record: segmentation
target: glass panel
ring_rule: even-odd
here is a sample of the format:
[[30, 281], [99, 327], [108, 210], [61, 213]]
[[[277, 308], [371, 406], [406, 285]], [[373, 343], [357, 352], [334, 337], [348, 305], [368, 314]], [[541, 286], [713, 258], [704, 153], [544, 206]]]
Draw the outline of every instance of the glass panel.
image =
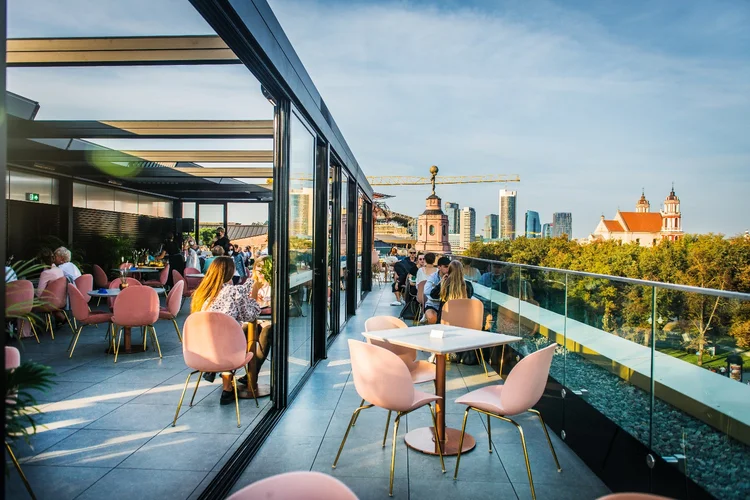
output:
[[195, 218], [196, 212], [196, 202], [182, 202], [182, 218]]
[[358, 304], [362, 297], [362, 269], [363, 249], [363, 245], [364, 207], [364, 196], [361, 191], [358, 190], [358, 196], [357, 200], [358, 204], [357, 231], [357, 254], [356, 258], [357, 262], [357, 273], [356, 277], [357, 291], [356, 299]]
[[86, 185], [79, 183], [73, 183], [73, 206], [79, 208], [86, 208]]
[[[750, 422], [750, 354], [747, 349], [750, 302], [718, 297], [705, 294], [657, 289], [657, 305], [655, 317], [654, 391], [655, 397], [653, 412], [653, 449], [669, 463], [677, 467], [716, 498], [744, 498], [748, 490], [739, 485], [750, 485], [750, 451], [748, 429]], [[718, 269], [712, 269], [714, 276], [720, 276]], [[714, 283], [720, 283], [720, 278], [714, 278]]]
[[102, 210], [114, 211], [115, 200], [114, 199], [114, 191], [113, 189], [90, 185], [86, 185], [86, 208]]
[[209, 252], [211, 244], [216, 238], [216, 230], [219, 226], [223, 226], [223, 205], [198, 204], [199, 232], [200, 245], [206, 248], [202, 249]]
[[[47, 204], [58, 204], [58, 183], [57, 179], [37, 175], [24, 172], [13, 171], [9, 171], [8, 198], [12, 200], [25, 201]], [[38, 200], [28, 200], [26, 195], [38, 195]]]
[[326, 326], [327, 337], [336, 331], [334, 327], [335, 323], [335, 311], [332, 305], [333, 292], [335, 288], [333, 279], [334, 271], [338, 267], [333, 265], [333, 233], [334, 229], [333, 194], [333, 183], [335, 176], [335, 167], [329, 167], [327, 190], [327, 252], [326, 256], [327, 268], [327, 303]]
[[115, 191], [115, 211], [127, 213], [138, 213], [138, 194], [124, 191]]
[[139, 195], [138, 206], [138, 211], [139, 215], [151, 216], [158, 217], [158, 209], [156, 200], [154, 198], [147, 196]]
[[347, 223], [348, 187], [349, 180], [348, 176], [342, 172], [341, 178], [340, 193], [341, 207], [339, 233], [340, 235], [339, 244], [340, 250], [339, 257], [340, 261], [339, 280], [340, 284], [339, 303], [339, 324], [343, 325], [347, 318], [346, 311], [347, 311], [346, 302], [346, 286], [348, 241], [347, 236], [348, 232]]
[[313, 276], [312, 265], [313, 260], [315, 144], [315, 138], [293, 113], [290, 122], [291, 139], [290, 144], [289, 238], [289, 296], [288, 300], [289, 316], [289, 389], [293, 388], [311, 364], [312, 344], [312, 326], [311, 315], [313, 298], [311, 293]]

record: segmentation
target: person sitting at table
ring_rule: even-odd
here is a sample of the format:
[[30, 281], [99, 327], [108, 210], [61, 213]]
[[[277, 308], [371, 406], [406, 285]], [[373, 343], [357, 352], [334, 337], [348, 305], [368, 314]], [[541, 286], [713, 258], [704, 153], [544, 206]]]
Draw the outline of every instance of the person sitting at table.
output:
[[437, 268], [435, 266], [436, 256], [433, 252], [429, 252], [422, 256], [423, 264], [418, 270], [416, 277], [416, 283], [417, 285], [423, 281], [427, 280], [430, 276], [437, 272]]
[[245, 267], [244, 258], [239, 246], [237, 245], [230, 244], [230, 250], [228, 255], [232, 257], [234, 261], [235, 265], [235, 274], [233, 278], [233, 282], [235, 285], [243, 281], [243, 280], [247, 275], [247, 271]]
[[42, 249], [38, 255], [38, 259], [42, 265], [48, 267], [42, 271], [39, 280], [36, 291], [36, 296], [40, 297], [49, 283], [65, 276], [64, 272], [60, 267], [55, 264], [55, 255], [48, 249]]
[[[220, 312], [231, 317], [241, 324], [247, 334], [248, 323], [256, 320], [260, 311], [259, 303], [251, 298], [253, 283], [252, 278], [242, 285], [232, 286], [232, 278], [234, 274], [234, 262], [231, 257], [218, 255], [214, 258], [206, 270], [205, 276], [193, 294], [191, 305], [191, 313], [201, 311]], [[230, 404], [234, 402], [234, 396], [230, 373], [222, 373], [223, 390], [220, 399], [220, 405]], [[238, 397], [246, 399], [252, 398], [252, 394], [246, 390], [238, 391]], [[215, 374], [205, 373], [204, 378], [211, 382], [215, 379]], [[243, 382], [247, 383], [246, 377]], [[243, 383], [242, 378], [239, 383]]]
[[256, 284], [257, 291], [256, 294], [256, 300], [261, 308], [261, 314], [270, 314], [271, 298], [271, 288], [270, 283], [266, 280], [262, 270], [266, 258], [257, 259], [254, 264], [252, 272], [252, 279]]
[[198, 247], [195, 241], [192, 238], [187, 240], [184, 250], [185, 252], [185, 256], [186, 268], [190, 267], [196, 269], [201, 269], [201, 267], [198, 252]]
[[71, 262], [71, 252], [65, 247], [60, 247], [55, 250], [54, 255], [55, 264], [64, 274], [70, 281], [74, 281], [83, 274], [81, 272], [75, 264]]
[[470, 281], [465, 279], [463, 269], [463, 265], [458, 261], [451, 261], [447, 267], [447, 271], [433, 287], [429, 290], [429, 296], [433, 301], [438, 300], [439, 306], [435, 320], [436, 323], [440, 321], [440, 313], [443, 305], [450, 300], [459, 299], [472, 298], [473, 294], [473, 287]]
[[224, 249], [220, 246], [214, 246], [211, 251], [213, 257], [206, 258], [203, 264], [202, 268], [202, 272], [205, 273], [215, 259], [220, 256], [224, 256]]

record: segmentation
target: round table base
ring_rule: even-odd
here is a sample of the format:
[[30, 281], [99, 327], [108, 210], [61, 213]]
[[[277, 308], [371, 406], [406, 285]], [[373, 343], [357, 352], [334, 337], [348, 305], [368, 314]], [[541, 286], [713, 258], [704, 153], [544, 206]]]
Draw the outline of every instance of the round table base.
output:
[[[425, 454], [438, 455], [438, 450], [435, 444], [433, 427], [424, 427], [412, 431], [406, 434], [405, 439], [406, 445]], [[446, 442], [443, 446], [443, 455], [448, 456], [457, 455], [461, 433], [460, 429], [446, 428]], [[471, 450], [476, 446], [476, 440], [468, 433], [466, 433], [463, 440], [462, 454]]]
[[270, 385], [266, 384], [258, 384], [256, 388], [255, 389], [255, 393], [258, 399], [259, 398], [264, 397], [270, 395], [271, 390], [270, 389]]

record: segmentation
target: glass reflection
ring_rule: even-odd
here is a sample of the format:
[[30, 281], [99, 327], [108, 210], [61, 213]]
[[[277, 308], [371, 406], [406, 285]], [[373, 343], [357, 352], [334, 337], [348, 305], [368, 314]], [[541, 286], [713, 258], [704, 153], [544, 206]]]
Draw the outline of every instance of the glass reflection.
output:
[[349, 179], [347, 175], [342, 173], [340, 197], [341, 202], [340, 225], [339, 229], [340, 233], [340, 263], [339, 278], [340, 284], [339, 307], [339, 324], [343, 325], [347, 318], [346, 313], [346, 288], [348, 243], [347, 234], [347, 216], [348, 194], [348, 187]]

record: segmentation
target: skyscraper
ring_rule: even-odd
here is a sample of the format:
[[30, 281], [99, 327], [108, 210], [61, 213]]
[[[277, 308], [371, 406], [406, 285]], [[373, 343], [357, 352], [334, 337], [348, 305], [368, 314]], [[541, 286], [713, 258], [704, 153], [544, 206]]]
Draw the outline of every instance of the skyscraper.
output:
[[467, 249], [472, 241], [474, 241], [474, 237], [476, 229], [476, 214], [474, 209], [470, 207], [464, 207], [460, 212], [461, 220], [460, 224], [461, 246], [463, 249]]
[[542, 227], [542, 238], [551, 238], [552, 236], [552, 224], [548, 223], [544, 223]]
[[557, 237], [565, 235], [569, 241], [572, 236], [572, 214], [568, 212], [562, 212], [558, 213], [554, 213], [552, 225], [553, 225], [552, 232], [553, 236]]
[[290, 235], [304, 238], [313, 235], [313, 190], [310, 188], [303, 188], [299, 189], [291, 189], [289, 201], [290, 205], [290, 216], [289, 231]]
[[485, 216], [484, 223], [484, 230], [483, 235], [485, 240], [494, 240], [498, 238], [499, 232], [499, 216], [496, 214], [490, 214]]
[[446, 201], [445, 205], [448, 218], [448, 230], [449, 234], [460, 234], [460, 216], [459, 203], [447, 202]]
[[516, 234], [516, 210], [517, 192], [504, 189], [501, 189], [499, 195], [499, 235], [501, 239], [514, 239]]
[[525, 218], [525, 236], [528, 238], [541, 238], [542, 236], [540, 218], [538, 212], [528, 210], [530, 211], [526, 211]]

